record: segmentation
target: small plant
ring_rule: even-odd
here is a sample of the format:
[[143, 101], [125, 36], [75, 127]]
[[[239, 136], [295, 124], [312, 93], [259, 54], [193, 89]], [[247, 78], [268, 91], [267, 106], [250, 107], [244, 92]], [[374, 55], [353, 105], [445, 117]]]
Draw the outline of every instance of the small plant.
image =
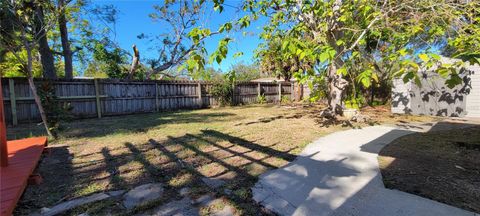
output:
[[264, 94], [260, 94], [262, 95], [258, 95], [257, 98], [257, 102], [260, 104], [265, 104], [267, 102], [266, 97]]
[[359, 110], [365, 103], [365, 98], [361, 96], [357, 96], [355, 99], [354, 97], [346, 98], [348, 99], [344, 101], [344, 105], [346, 109], [355, 109]]
[[246, 188], [240, 188], [236, 190], [235, 189], [234, 194], [241, 199], [246, 199], [250, 196], [251, 196], [250, 190]]
[[281, 101], [280, 99], [281, 104], [286, 104], [290, 103], [290, 98], [288, 96], [284, 95], [282, 96], [281, 97]]

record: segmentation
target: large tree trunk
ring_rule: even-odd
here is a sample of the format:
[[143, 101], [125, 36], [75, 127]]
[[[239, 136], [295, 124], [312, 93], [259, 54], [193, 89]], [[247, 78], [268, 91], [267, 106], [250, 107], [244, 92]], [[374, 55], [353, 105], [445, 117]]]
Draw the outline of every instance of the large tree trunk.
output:
[[61, 39], [63, 54], [64, 60], [65, 78], [69, 79], [73, 78], [73, 62], [72, 55], [73, 55], [71, 50], [70, 45], [68, 34], [67, 23], [65, 12], [65, 1], [63, 0], [58, 0], [58, 6], [61, 11], [58, 21]]
[[332, 64], [329, 69], [328, 74], [328, 89], [329, 93], [328, 102], [329, 108], [333, 113], [335, 115], [343, 115], [342, 98], [343, 92], [347, 86], [349, 82], [345, 80], [341, 75], [337, 74], [337, 68], [335, 64]]
[[43, 9], [41, 6], [37, 5], [35, 9], [35, 30], [37, 38], [36, 39], [39, 45], [39, 51], [41, 58], [41, 62], [43, 70], [43, 74], [44, 78], [56, 79], [57, 78], [55, 70], [53, 54], [49, 46], [47, 37], [47, 33], [44, 27], [44, 18]]
[[37, 92], [36, 86], [35, 86], [32, 73], [32, 50], [28, 42], [25, 42], [25, 46], [27, 54], [27, 63], [26, 72], [29, 85], [30, 88], [32, 92], [35, 102], [36, 103], [43, 123], [47, 133], [49, 136], [53, 136], [48, 126], [47, 116], [46, 115], [40, 98]]
[[333, 6], [333, 15], [328, 21], [328, 28], [327, 41], [330, 46], [335, 49], [336, 53], [335, 57], [331, 62], [328, 69], [328, 87], [329, 95], [328, 93], [329, 108], [333, 113], [335, 115], [343, 115], [342, 99], [343, 93], [349, 82], [343, 78], [342, 74], [338, 74], [338, 68], [342, 67], [344, 63], [342, 59], [342, 55], [345, 48], [343, 45], [337, 45], [337, 40], [343, 37], [343, 33], [341, 29], [343, 24], [340, 20], [341, 12], [342, 0], [336, 0]]

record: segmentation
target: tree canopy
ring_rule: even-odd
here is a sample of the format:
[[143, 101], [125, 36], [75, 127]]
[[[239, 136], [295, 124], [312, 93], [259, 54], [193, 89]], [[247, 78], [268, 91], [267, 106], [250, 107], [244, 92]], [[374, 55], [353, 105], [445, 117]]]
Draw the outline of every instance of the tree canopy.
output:
[[[259, 52], [265, 54], [273, 54], [264, 59], [274, 62], [285, 62], [298, 59], [298, 63], [294, 61], [292, 65], [309, 65], [313, 63], [310, 67], [297, 67], [294, 75], [302, 81], [313, 80], [326, 81], [328, 85], [329, 110], [335, 114], [341, 114], [342, 99], [345, 90], [353, 80], [368, 88], [373, 82], [379, 82], [379, 72], [383, 77], [402, 76], [405, 81], [413, 80], [418, 83], [420, 78], [417, 72], [422, 67], [431, 68], [436, 66], [439, 73], [446, 78], [449, 85], [453, 85], [461, 81], [456, 67], [461, 65], [448, 65], [441, 62], [440, 53], [448, 53], [451, 57], [458, 58], [470, 63], [479, 62], [479, 40], [480, 36], [479, 13], [480, 3], [476, 1], [449, 0], [445, 1], [427, 0], [381, 1], [371, 0], [287, 1], [245, 0], [241, 7], [250, 13], [236, 22], [242, 29], [261, 16], [269, 20], [263, 27], [263, 33], [259, 36], [265, 41], [267, 49]], [[214, 9], [220, 12], [223, 1], [215, 0]], [[205, 60], [191, 56], [201, 67]], [[355, 73], [355, 77], [349, 80], [345, 78]], [[278, 47], [281, 40], [280, 50]]]

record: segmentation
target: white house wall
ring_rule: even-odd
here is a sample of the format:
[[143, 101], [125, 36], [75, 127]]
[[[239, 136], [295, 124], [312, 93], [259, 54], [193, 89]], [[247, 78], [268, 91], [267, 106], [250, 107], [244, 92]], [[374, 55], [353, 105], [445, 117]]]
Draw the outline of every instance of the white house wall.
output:
[[470, 75], [471, 89], [467, 97], [466, 106], [467, 113], [467, 117], [480, 117], [480, 66], [477, 65], [473, 66], [469, 66], [468, 69], [474, 72]]
[[[474, 114], [475, 110], [480, 111], [479, 91], [480, 89], [479, 77], [470, 70], [465, 70], [461, 75], [463, 82], [450, 90], [445, 84], [445, 80], [436, 73], [429, 71], [423, 71], [419, 74], [422, 85], [418, 86], [412, 82], [404, 83], [402, 79], [396, 79], [393, 81], [392, 98], [392, 113], [423, 115], [446, 116], [462, 117], [468, 114]], [[472, 92], [472, 85], [474, 82], [477, 87]]]

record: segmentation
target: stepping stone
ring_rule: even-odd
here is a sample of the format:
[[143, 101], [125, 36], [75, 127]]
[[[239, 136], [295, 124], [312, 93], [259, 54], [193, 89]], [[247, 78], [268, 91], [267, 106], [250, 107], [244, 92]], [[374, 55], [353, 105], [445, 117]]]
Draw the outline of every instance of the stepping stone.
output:
[[220, 187], [224, 185], [225, 183], [225, 181], [219, 179], [215, 179], [206, 177], [203, 177], [202, 180], [204, 183], [210, 187], [215, 189]]
[[155, 209], [151, 212], [147, 214], [142, 214], [140, 215], [168, 216], [198, 216], [199, 214], [199, 209], [191, 205], [192, 200], [187, 197], [180, 200], [178, 200], [172, 201], [161, 206]]
[[232, 190], [228, 189], [224, 189], [224, 193], [227, 195], [231, 195], [232, 194]]
[[100, 201], [109, 198], [110, 196], [104, 193], [99, 193], [88, 196], [76, 199], [61, 203], [49, 209], [47, 208], [42, 208], [41, 216], [51, 216], [56, 215], [74, 208], [83, 205], [90, 203]]
[[123, 193], [124, 195], [126, 191], [124, 190], [118, 190], [116, 191], [112, 191], [106, 192], [109, 196], [113, 198], [117, 198], [123, 195]]
[[144, 185], [138, 186], [126, 193], [123, 197], [123, 204], [127, 209], [131, 209], [135, 207], [149, 202], [158, 199], [162, 196], [164, 189], [163, 190], [163, 185], [159, 183], [150, 183]]
[[197, 205], [197, 204], [202, 206], [207, 205], [213, 200], [215, 199], [210, 195], [208, 194], [205, 195], [201, 196], [198, 198], [194, 200], [192, 200], [191, 204]]
[[190, 188], [186, 187], [181, 189], [180, 188], [179, 194], [182, 196], [186, 196], [191, 192]]

